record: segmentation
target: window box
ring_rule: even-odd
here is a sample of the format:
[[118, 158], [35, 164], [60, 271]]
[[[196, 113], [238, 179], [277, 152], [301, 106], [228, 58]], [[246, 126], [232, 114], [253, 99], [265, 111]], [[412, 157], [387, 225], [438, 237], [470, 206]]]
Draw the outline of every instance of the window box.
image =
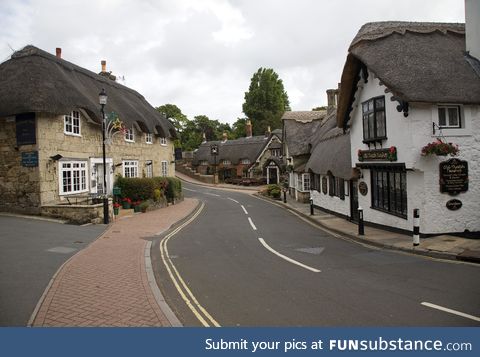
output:
[[442, 142], [439, 138], [437, 140], [433, 142], [428, 144], [422, 148], [421, 153], [422, 156], [435, 155], [440, 156], [444, 156], [448, 155], [455, 156], [458, 154], [459, 150], [458, 145], [457, 145], [450, 143], [446, 143]]

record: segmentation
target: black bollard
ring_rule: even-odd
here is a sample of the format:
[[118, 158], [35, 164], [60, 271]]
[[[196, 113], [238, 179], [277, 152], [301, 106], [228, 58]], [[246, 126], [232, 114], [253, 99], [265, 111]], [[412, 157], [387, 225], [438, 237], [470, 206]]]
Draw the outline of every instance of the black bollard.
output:
[[359, 218], [358, 227], [358, 235], [364, 235], [364, 225], [363, 214], [363, 210], [360, 206], [358, 209]]
[[310, 198], [310, 215], [314, 215], [314, 211], [313, 198]]

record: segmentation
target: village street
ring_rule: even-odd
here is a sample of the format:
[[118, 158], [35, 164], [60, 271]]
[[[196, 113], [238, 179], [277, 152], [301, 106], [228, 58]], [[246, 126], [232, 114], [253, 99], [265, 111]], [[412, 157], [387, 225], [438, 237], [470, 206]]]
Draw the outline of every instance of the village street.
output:
[[194, 220], [175, 234], [158, 239], [152, 246], [152, 256], [156, 278], [167, 301], [185, 326], [436, 326], [479, 326], [479, 322], [474, 319], [449, 313], [445, 308], [477, 317], [480, 309], [480, 267], [470, 264], [442, 261], [369, 247], [333, 236], [313, 226], [285, 210], [252, 195], [188, 184], [184, 184], [185, 196], [198, 198], [204, 205]]

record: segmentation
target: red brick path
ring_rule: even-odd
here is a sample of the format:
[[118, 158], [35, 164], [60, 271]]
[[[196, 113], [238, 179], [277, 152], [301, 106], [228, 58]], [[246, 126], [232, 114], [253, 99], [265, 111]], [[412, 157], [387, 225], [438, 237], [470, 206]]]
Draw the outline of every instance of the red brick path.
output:
[[192, 199], [186, 199], [181, 203], [162, 209], [119, 219], [93, 243], [70, 259], [63, 267], [55, 278], [33, 322], [33, 326], [116, 326], [120, 327], [143, 326], [171, 326], [156, 302], [147, 280], [144, 257], [144, 252], [147, 242], [141, 237], [150, 237], [169, 228], [172, 224], [191, 214], [198, 202]]

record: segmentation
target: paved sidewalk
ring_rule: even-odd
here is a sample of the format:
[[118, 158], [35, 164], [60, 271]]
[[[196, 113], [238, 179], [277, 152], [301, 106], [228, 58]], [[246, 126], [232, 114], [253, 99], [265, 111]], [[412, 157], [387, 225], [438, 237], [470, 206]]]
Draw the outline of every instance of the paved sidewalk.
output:
[[[406, 251], [412, 253], [445, 259], [466, 261], [480, 263], [480, 239], [469, 239], [447, 235], [443, 235], [420, 239], [420, 245], [416, 247], [413, 246], [413, 239], [411, 235], [402, 234], [365, 226], [365, 236], [358, 236], [358, 225], [347, 220], [324, 212], [318, 209], [314, 209], [314, 215], [310, 216], [310, 208], [309, 204], [300, 203], [289, 197], [288, 196], [286, 205], [283, 201], [278, 201], [265, 198], [280, 206], [293, 211], [311, 222], [338, 234], [345, 237], [367, 244], [384, 248]], [[206, 186], [214, 187], [214, 185], [203, 183], [180, 173], [176, 172], [176, 176], [183, 180], [188, 182]], [[215, 187], [242, 190], [239, 186], [232, 185], [220, 184]], [[255, 187], [243, 192], [252, 194], [260, 191], [263, 187]]]
[[185, 199], [183, 202], [161, 209], [145, 213], [119, 218], [93, 243], [70, 259], [57, 273], [33, 321], [33, 326], [112, 326], [116, 327], [159, 326], [171, 326], [166, 314], [159, 306], [149, 284], [145, 263], [145, 249], [150, 242], [144, 238], [151, 237], [167, 229], [173, 224], [188, 216], [197, 207], [198, 201], [194, 199]]
[[273, 201], [277, 204], [293, 211], [305, 218], [333, 232], [360, 242], [384, 248], [406, 251], [412, 253], [445, 259], [467, 261], [480, 263], [480, 239], [470, 239], [447, 235], [443, 235], [425, 238], [420, 238], [420, 245], [416, 247], [413, 246], [413, 239], [412, 235], [402, 234], [365, 226], [365, 236], [358, 236], [358, 225], [347, 220], [324, 212], [318, 209], [314, 208], [314, 216], [310, 215], [310, 205], [306, 204], [300, 203], [287, 196], [287, 204], [282, 201]]

